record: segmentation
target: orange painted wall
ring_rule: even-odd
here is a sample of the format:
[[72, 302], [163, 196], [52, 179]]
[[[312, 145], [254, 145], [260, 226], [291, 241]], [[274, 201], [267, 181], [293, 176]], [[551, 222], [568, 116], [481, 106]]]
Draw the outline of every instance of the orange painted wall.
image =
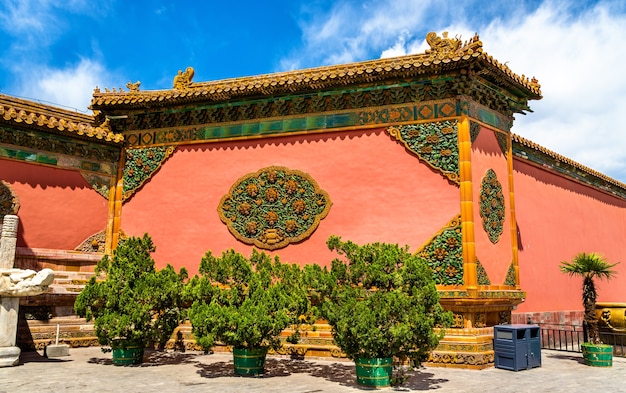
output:
[[[493, 130], [483, 127], [476, 139], [472, 144], [472, 173], [474, 218], [475, 222], [474, 228], [477, 258], [484, 268], [492, 285], [503, 285], [505, 280], [508, 269], [512, 261], [511, 225], [508, 166], [506, 157], [500, 148]], [[505, 204], [505, 217], [502, 233], [496, 243], [492, 243], [483, 227], [483, 223], [480, 213], [480, 193], [482, 180], [490, 168], [494, 171], [502, 187]]]
[[108, 213], [108, 201], [91, 188], [78, 171], [68, 170], [8, 160], [0, 160], [0, 178], [8, 183], [17, 195], [20, 203], [19, 218], [18, 247], [42, 248], [72, 250], [82, 243], [86, 238], [106, 228]]
[[514, 160], [517, 220], [519, 231], [519, 259], [521, 288], [527, 292], [526, 302], [518, 306], [518, 312], [581, 310], [582, 279], [569, 277], [561, 273], [558, 267], [560, 261], [569, 260], [579, 252], [600, 252], [612, 262], [623, 261], [617, 266], [618, 276], [610, 281], [597, 281], [598, 301], [613, 302], [626, 302], [626, 248], [623, 243], [626, 232], [626, 201], [613, 197], [520, 160]]
[[325, 243], [330, 235], [340, 235], [344, 239], [362, 243], [378, 241], [405, 244], [416, 250], [460, 211], [459, 190], [387, 135], [382, 129], [287, 137], [180, 146], [149, 182], [122, 206], [121, 228], [130, 235], [151, 234], [157, 249], [154, 257], [159, 265], [170, 263], [176, 267], [185, 266], [195, 272], [202, 256], [208, 249], [218, 254], [230, 247], [249, 256], [251, 247], [235, 239], [220, 220], [216, 209], [220, 200], [240, 177], [268, 166], [279, 165], [310, 174], [329, 195], [333, 205], [312, 236], [300, 243], [276, 251], [282, 261], [328, 265], [337, 255], [328, 251]]

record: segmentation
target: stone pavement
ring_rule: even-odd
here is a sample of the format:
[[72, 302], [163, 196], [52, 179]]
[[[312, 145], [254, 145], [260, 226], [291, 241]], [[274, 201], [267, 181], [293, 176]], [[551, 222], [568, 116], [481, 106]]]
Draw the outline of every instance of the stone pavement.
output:
[[[143, 365], [122, 367], [112, 365], [110, 353], [102, 353], [99, 348], [71, 348], [69, 358], [46, 359], [38, 352], [22, 352], [19, 366], [0, 368], [0, 393], [26, 392], [30, 393], [45, 392], [159, 392], [292, 392], [307, 393], [330, 392], [356, 392], [370, 390], [356, 385], [354, 363], [331, 360], [294, 360], [283, 357], [268, 357], [265, 376], [259, 377], [239, 377], [234, 375], [232, 368], [232, 355], [228, 353], [204, 354], [200, 352], [146, 352]], [[596, 368], [583, 365], [580, 354], [542, 350], [542, 367], [516, 372], [493, 368], [484, 370], [469, 370], [423, 367], [413, 373], [403, 387], [382, 389], [391, 392], [397, 391], [466, 392], [488, 393], [493, 392], [572, 392], [626, 392], [626, 358], [614, 357], [613, 368]]]

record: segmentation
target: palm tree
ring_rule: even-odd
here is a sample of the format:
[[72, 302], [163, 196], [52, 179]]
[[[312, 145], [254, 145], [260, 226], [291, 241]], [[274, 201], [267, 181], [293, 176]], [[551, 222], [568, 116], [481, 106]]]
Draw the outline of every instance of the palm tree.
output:
[[611, 264], [601, 255], [597, 253], [585, 253], [583, 252], [576, 255], [571, 262], [566, 261], [562, 261], [560, 267], [561, 271], [571, 276], [579, 276], [583, 277], [583, 291], [582, 296], [584, 311], [584, 321], [588, 329], [589, 341], [593, 344], [599, 344], [600, 340], [598, 330], [596, 315], [596, 301], [597, 293], [594, 282], [595, 277], [608, 280], [615, 276], [617, 272], [611, 268], [620, 263]]

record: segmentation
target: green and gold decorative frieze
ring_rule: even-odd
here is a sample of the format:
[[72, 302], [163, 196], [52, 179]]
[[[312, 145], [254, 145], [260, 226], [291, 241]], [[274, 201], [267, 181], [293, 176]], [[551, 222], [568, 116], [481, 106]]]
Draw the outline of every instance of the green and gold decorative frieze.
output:
[[92, 188], [102, 196], [108, 199], [109, 197], [109, 193], [111, 185], [112, 177], [110, 176], [106, 176], [93, 173], [81, 172], [81, 174], [86, 181], [90, 184]]
[[510, 263], [505, 279], [504, 285], [515, 286], [516, 284], [516, 277], [514, 261]]
[[18, 198], [8, 183], [4, 181], [0, 180], [0, 222], [5, 215], [15, 215], [19, 210], [20, 206]]
[[505, 134], [500, 132], [494, 131], [496, 137], [498, 142], [498, 144], [502, 152], [505, 156], [508, 155], [509, 147], [508, 141], [509, 139], [509, 134]]
[[304, 240], [312, 234], [329, 211], [332, 203], [327, 193], [321, 189], [311, 176], [303, 172], [279, 166], [272, 166], [244, 176], [236, 181], [226, 195], [222, 198], [218, 207], [219, 216], [232, 234], [240, 241], [264, 249], [274, 250]]
[[488, 107], [468, 98], [468, 115], [472, 118], [504, 132], [509, 133], [512, 126], [513, 118], [505, 115], [498, 111], [494, 111]]
[[[335, 90], [296, 95], [274, 96], [217, 103], [196, 105], [192, 108], [184, 107], [170, 108], [157, 112], [141, 112], [134, 115], [131, 120], [116, 123], [116, 130], [124, 132], [135, 130], [150, 130], [168, 126], [174, 128], [189, 125], [199, 126], [210, 123], [232, 123], [270, 118], [291, 117], [297, 118], [327, 112], [340, 112], [344, 111], [363, 115], [356, 117], [366, 122], [391, 120], [386, 116], [395, 116], [399, 112], [389, 111], [362, 111], [363, 108], [379, 108], [409, 104], [401, 107], [417, 113], [410, 116], [420, 116], [426, 119], [449, 116], [458, 109], [454, 98], [458, 96], [454, 76], [442, 76], [438, 78], [427, 78], [410, 82]], [[438, 101], [434, 105], [428, 101]], [[415, 106], [418, 101], [420, 105]]]
[[462, 237], [461, 230], [461, 220], [460, 215], [450, 221], [439, 233], [434, 236], [432, 240], [418, 250], [419, 255], [426, 260], [434, 275], [435, 283], [441, 285], [460, 285], [464, 284], [463, 275]]
[[[10, 128], [0, 127], [0, 144], [7, 144], [13, 146], [0, 149], [0, 155], [14, 159], [34, 162], [51, 165], [58, 165], [58, 154], [62, 154], [68, 156], [78, 157], [82, 160], [90, 162], [118, 162], [120, 154], [120, 148], [116, 146], [112, 146], [104, 144], [98, 144], [54, 134], [40, 131], [30, 130], [26, 131], [22, 130], [18, 132]], [[29, 150], [36, 149], [36, 151]]]
[[37, 164], [56, 167], [66, 169], [84, 171], [108, 175], [114, 175], [117, 170], [117, 163], [119, 156], [119, 151], [115, 161], [108, 162], [102, 161], [94, 161], [83, 159], [79, 157], [57, 153], [45, 152], [32, 150], [31, 148], [21, 148], [13, 146], [0, 146], [0, 159], [4, 158], [33, 164]]
[[497, 290], [495, 291], [485, 290], [483, 291], [478, 291], [476, 295], [478, 299], [479, 298], [492, 299], [515, 299], [520, 300], [526, 298], [526, 293], [521, 291], [513, 290], [508, 291], [504, 290]]
[[161, 166], [165, 161], [174, 151], [175, 147], [167, 146], [160, 146], [158, 147], [151, 147], [139, 149], [132, 149], [126, 150], [126, 158], [123, 176], [123, 199], [126, 200], [130, 198], [136, 190], [140, 188]]
[[477, 261], [476, 259], [477, 282], [480, 285], [491, 285], [491, 283], [489, 279], [486, 271], [483, 266], [478, 259]]
[[263, 137], [296, 133], [382, 125], [395, 125], [425, 121], [433, 121], [467, 115], [508, 133], [511, 122], [508, 118], [473, 101], [471, 97], [463, 97], [435, 92], [442, 83], [434, 81], [428, 85], [395, 86], [349, 92], [334, 91], [314, 95], [272, 98], [261, 101], [248, 101], [180, 109], [172, 109], [151, 113], [135, 113], [127, 123], [117, 122], [115, 127], [118, 132], [123, 132], [126, 144], [131, 147], [196, 143], [222, 139]]
[[521, 300], [526, 297], [526, 293], [518, 290], [481, 290], [471, 293], [463, 289], [447, 289], [438, 289], [438, 294], [442, 300], [451, 299], [481, 299], [479, 298], [492, 299]]
[[480, 133], [481, 129], [481, 125], [478, 123], [472, 121], [471, 123], [470, 121], [470, 138], [472, 143], [475, 141]]
[[404, 144], [406, 148], [454, 183], [459, 184], [459, 158], [458, 143], [457, 120], [448, 121], [425, 123], [395, 127], [390, 127], [386, 130], [390, 135], [400, 142]]
[[496, 173], [490, 168], [483, 178], [481, 183], [481, 187], [479, 195], [480, 205], [480, 215], [482, 219], [483, 227], [490, 240], [494, 244], [498, 242], [500, 236], [503, 232], [505, 213], [505, 203], [501, 183], [498, 181]]
[[211, 121], [212, 117], [200, 116], [208, 124], [195, 124], [197, 116], [189, 112], [187, 117], [182, 116], [179, 121], [173, 121], [171, 125], [166, 121], [154, 123], [153, 128], [128, 131], [124, 132], [126, 144], [131, 147], [172, 144], [195, 143], [223, 139], [259, 137], [316, 131], [333, 130], [367, 126], [409, 123], [419, 121], [440, 119], [460, 116], [467, 113], [467, 103], [450, 99], [450, 100], [431, 101], [362, 109], [358, 108], [334, 112], [313, 113], [285, 118], [281, 117], [272, 117], [279, 115], [274, 112], [268, 112], [269, 118], [263, 118], [255, 120], [248, 120], [244, 118], [237, 118], [233, 122]]

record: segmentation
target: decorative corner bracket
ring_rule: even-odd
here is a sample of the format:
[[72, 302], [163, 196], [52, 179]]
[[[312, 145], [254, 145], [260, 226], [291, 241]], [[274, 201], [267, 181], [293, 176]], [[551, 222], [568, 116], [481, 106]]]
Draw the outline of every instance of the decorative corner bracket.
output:
[[132, 149], [126, 150], [126, 158], [123, 176], [123, 201], [129, 199], [144, 183], [150, 179], [153, 175], [173, 153], [176, 147], [171, 146], [160, 146], [158, 147], [152, 147], [137, 149]]

